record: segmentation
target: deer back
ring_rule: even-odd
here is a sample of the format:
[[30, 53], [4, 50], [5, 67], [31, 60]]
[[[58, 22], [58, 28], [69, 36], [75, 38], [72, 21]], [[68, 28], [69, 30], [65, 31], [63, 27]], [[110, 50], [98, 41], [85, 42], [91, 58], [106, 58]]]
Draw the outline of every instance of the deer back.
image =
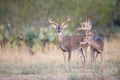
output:
[[69, 47], [70, 45], [72, 50], [79, 48], [79, 41], [82, 41], [83, 40], [83, 36], [85, 36], [81, 34], [81, 35], [74, 36], [70, 36], [68, 37], [70, 41]]

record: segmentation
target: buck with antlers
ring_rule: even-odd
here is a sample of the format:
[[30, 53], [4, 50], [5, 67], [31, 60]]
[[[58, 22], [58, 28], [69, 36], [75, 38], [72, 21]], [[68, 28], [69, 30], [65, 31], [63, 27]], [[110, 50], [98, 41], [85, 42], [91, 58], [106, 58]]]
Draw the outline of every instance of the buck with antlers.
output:
[[[72, 50], [80, 48], [79, 47], [79, 43], [78, 45], [79, 41], [81, 41], [84, 35], [70, 36], [64, 36], [62, 33], [63, 30], [67, 27], [67, 23], [71, 21], [70, 17], [67, 17], [69, 18], [60, 25], [57, 23], [52, 21], [52, 19], [49, 19], [48, 21], [52, 26], [54, 28], [57, 30], [58, 38], [59, 46], [60, 48], [63, 52], [63, 54], [65, 65], [65, 69], [66, 71], [68, 67], [68, 71], [70, 71], [70, 64], [71, 54]], [[86, 54], [84, 53], [87, 53], [88, 44], [86, 43], [82, 46], [84, 47], [80, 49], [80, 51], [82, 55], [84, 60], [83, 66], [85, 69], [85, 56]], [[68, 52], [68, 65], [67, 67], [66, 60], [66, 54], [64, 52]]]
[[96, 61], [95, 54], [95, 52], [97, 52], [96, 56], [97, 58], [98, 54], [101, 54], [101, 61], [103, 61], [103, 53], [104, 45], [104, 41], [100, 38], [102, 37], [96, 36], [95, 36], [94, 32], [91, 31], [92, 26], [91, 23], [93, 21], [87, 20], [85, 22], [81, 23], [81, 28], [77, 30], [85, 30], [85, 38], [84, 36], [82, 43], [80, 40], [80, 44], [84, 44], [88, 43], [91, 47], [92, 51], [91, 56], [92, 58], [91, 59], [92, 63], [94, 61]]

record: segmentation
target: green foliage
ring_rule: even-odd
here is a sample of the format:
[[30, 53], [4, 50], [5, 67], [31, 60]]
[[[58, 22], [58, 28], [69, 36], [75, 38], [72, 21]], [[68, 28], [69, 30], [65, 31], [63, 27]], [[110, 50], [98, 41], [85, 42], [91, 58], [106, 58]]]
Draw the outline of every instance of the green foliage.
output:
[[[73, 24], [80, 23], [82, 17], [84, 19], [90, 17], [92, 20], [99, 21], [99, 25], [105, 24], [107, 20], [109, 20], [110, 19], [112, 14], [114, 10], [115, 2], [114, 0], [108, 1], [110, 0], [96, 0], [98, 1], [92, 0], [69, 0], [71, 1], [63, 0], [41, 0], [43, 1], [37, 0], [36, 1], [30, 0], [15, 0], [17, 1], [11, 0], [7, 0], [9, 1], [1, 1], [1, 15], [6, 15], [7, 18], [10, 23], [13, 21], [15, 21], [12, 23], [19, 25], [18, 23], [22, 24], [34, 24], [34, 22], [43, 24], [49, 16], [51, 16], [55, 18], [59, 18], [60, 20], [64, 18], [69, 15], [70, 17], [71, 15], [74, 20]], [[0, 19], [2, 22], [6, 22], [6, 18], [2, 17], [4, 18]]]
[[[0, 3], [0, 26], [1, 30], [0, 32], [4, 33], [4, 35], [0, 34], [0, 40], [3, 41], [5, 37], [10, 44], [11, 41], [14, 45], [19, 43], [18, 37], [21, 35], [23, 36], [24, 40], [28, 42], [29, 46], [33, 47], [32, 46], [34, 45], [35, 41], [44, 43], [45, 40], [51, 41], [49, 42], [56, 41], [57, 36], [55, 31], [51, 26], [45, 25], [47, 24], [47, 20], [49, 17], [53, 17], [54, 20], [58, 21], [59, 24], [63, 22], [66, 18], [67, 16], [71, 16], [72, 18], [72, 20], [70, 24], [69, 23], [69, 28], [64, 31], [65, 36], [66, 35], [69, 35], [78, 34], [77, 31], [74, 30], [79, 23], [80, 25], [80, 22], [87, 18], [91, 18], [89, 19], [93, 20], [93, 25], [94, 29], [100, 31], [98, 32], [103, 35], [103, 33], [100, 33], [102, 31], [103, 32], [103, 29], [105, 29], [104, 34], [107, 35], [108, 34], [113, 30], [114, 33], [116, 29], [114, 31], [112, 28], [104, 27], [105, 26], [110, 22], [112, 23], [111, 20], [113, 17], [112, 15], [115, 10], [115, 6], [116, 2], [115, 0], [75, 0], [68, 0], [70, 1], [64, 0], [22, 0], [5, 0], [7, 1], [1, 0]], [[1, 28], [5, 27], [4, 28], [4, 29]]]

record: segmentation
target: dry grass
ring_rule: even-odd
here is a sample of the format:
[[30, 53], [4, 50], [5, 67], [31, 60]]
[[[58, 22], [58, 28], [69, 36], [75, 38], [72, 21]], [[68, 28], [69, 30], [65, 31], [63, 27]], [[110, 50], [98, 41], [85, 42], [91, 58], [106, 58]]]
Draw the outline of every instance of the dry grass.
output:
[[[87, 68], [86, 72], [83, 72], [82, 68], [78, 65], [79, 62], [78, 51], [74, 51], [72, 54], [71, 66], [72, 70], [70, 73], [66, 73], [64, 70], [63, 57], [61, 50], [52, 44], [46, 48], [43, 52], [43, 48], [40, 47], [40, 48], [36, 50], [34, 55], [29, 54], [29, 53], [26, 47], [25, 46], [20, 48], [16, 47], [11, 48], [7, 47], [3, 49], [0, 49], [0, 75], [37, 75], [41, 76], [41, 75], [45, 76], [46, 74], [46, 77], [41, 77], [42, 80], [46, 80], [49, 79], [50, 76], [52, 76], [51, 80], [59, 80], [55, 77], [59, 76], [60, 79], [67, 80], [65, 79], [72, 80], [80, 80], [78, 79], [85, 80], [89, 80], [87, 79], [94, 80], [100, 80], [104, 75], [104, 80], [119, 80], [120, 70], [120, 42], [119, 40], [115, 40], [109, 41], [105, 40], [104, 58], [104, 62], [105, 61], [102, 65], [100, 62], [100, 57], [98, 56], [97, 60], [97, 64], [92, 68], [90, 67], [94, 65], [91, 65], [90, 62], [90, 57], [88, 57], [87, 62]], [[100, 70], [103, 69], [104, 72], [103, 73], [101, 78], [101, 74]], [[88, 52], [88, 56], [90, 55]], [[5, 76], [1, 76], [1, 78], [3, 77]], [[32, 80], [36, 80], [38, 79], [34, 79]], [[28, 80], [30, 80], [29, 78]], [[56, 75], [58, 76], [55, 76]], [[19, 77], [18, 78], [19, 80]]]

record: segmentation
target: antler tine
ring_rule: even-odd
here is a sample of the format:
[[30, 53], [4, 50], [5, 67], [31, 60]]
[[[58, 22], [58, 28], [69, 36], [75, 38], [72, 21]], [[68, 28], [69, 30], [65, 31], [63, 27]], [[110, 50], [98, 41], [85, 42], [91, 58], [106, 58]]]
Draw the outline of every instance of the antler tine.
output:
[[85, 22], [81, 22], [83, 23], [80, 23], [81, 27], [76, 29], [77, 30], [86, 30]]
[[81, 23], [81, 29], [85, 30], [86, 29], [85, 22]]
[[62, 27], [63, 26], [67, 23], [71, 21], [70, 15], [68, 18], [67, 16], [67, 20], [62, 23]]
[[89, 30], [89, 20], [86, 20], [85, 22], [86, 30]]
[[92, 26], [91, 23], [93, 22], [89, 19], [87, 19], [79, 25], [81, 25], [81, 28], [75, 29], [78, 30], [91, 30]]
[[88, 30], [91, 30], [92, 26], [91, 24], [92, 22], [89, 18], [87, 22], [88, 23], [87, 28], [88, 26]]
[[83, 22], [84, 26], [84, 30], [90, 30], [92, 26], [91, 25], [91, 21], [89, 20], [85, 20], [87, 21]]
[[67, 19], [68, 22], [71, 21], [71, 17], [69, 15]]
[[51, 17], [50, 19], [49, 17], [48, 22], [51, 24], [53, 24], [57, 26], [57, 23], [53, 22]]
[[87, 28], [87, 23], [86, 22], [82, 22], [81, 25], [81, 30], [86, 30]]

